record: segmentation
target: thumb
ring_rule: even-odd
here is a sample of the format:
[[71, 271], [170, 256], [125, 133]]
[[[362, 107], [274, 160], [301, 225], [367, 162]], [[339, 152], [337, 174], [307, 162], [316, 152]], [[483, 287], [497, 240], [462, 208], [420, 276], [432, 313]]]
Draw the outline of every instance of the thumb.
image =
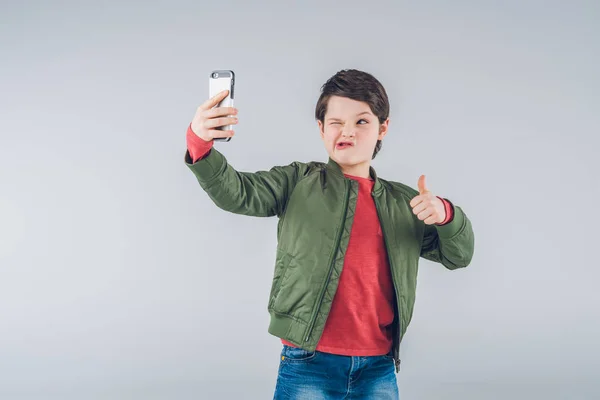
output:
[[429, 192], [426, 185], [426, 179], [425, 175], [421, 175], [418, 181], [418, 186], [419, 192], [421, 195], [425, 193]]

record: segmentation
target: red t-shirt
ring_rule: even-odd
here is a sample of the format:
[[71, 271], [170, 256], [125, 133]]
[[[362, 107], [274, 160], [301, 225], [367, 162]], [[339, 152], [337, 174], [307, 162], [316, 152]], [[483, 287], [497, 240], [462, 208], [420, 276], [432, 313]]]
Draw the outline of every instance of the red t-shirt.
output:
[[[353, 176], [345, 174], [347, 178], [356, 180], [359, 186], [355, 214], [338, 286], [323, 332], [316, 349], [323, 352], [351, 356], [367, 356], [387, 354], [391, 349], [393, 341], [392, 332], [394, 316], [394, 289], [384, 241], [374, 201], [371, 194], [374, 183], [372, 179]], [[187, 132], [187, 143], [191, 158], [195, 162], [207, 155], [213, 145], [213, 141], [206, 142], [193, 133], [190, 125]], [[442, 225], [452, 220], [452, 208], [449, 202], [441, 198], [446, 208], [446, 218]], [[282, 338], [281, 342], [290, 346], [298, 347]]]

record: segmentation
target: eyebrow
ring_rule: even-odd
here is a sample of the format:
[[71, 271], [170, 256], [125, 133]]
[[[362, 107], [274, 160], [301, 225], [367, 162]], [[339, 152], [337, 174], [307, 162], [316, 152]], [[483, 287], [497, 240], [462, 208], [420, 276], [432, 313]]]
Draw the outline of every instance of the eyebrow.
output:
[[[362, 112], [358, 114], [356, 114], [356, 116], [360, 116], [364, 114], [368, 114], [370, 115], [372, 114], [368, 111], [363, 111], [365, 112]], [[326, 119], [328, 120], [340, 120], [339, 118], [331, 117], [329, 118]]]

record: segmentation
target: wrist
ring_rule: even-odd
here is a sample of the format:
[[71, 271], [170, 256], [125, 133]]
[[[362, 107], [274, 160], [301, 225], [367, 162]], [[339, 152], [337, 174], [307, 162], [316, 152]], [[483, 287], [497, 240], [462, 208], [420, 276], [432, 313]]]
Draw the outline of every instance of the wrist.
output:
[[188, 128], [188, 137], [192, 140], [197, 142], [200, 141], [202, 141], [198, 143], [201, 143], [206, 144], [212, 142], [212, 139], [206, 139], [196, 133], [193, 129], [191, 123]]

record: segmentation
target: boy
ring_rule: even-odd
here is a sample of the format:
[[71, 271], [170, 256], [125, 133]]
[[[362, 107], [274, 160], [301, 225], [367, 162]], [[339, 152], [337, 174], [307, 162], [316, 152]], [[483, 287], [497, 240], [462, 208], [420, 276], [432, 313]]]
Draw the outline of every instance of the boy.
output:
[[399, 344], [412, 317], [419, 257], [438, 262], [450, 269], [465, 267], [470, 263], [474, 249], [474, 236], [471, 223], [461, 208], [428, 191], [424, 175], [419, 178], [418, 191], [404, 184], [379, 178], [371, 165], [388, 130], [389, 103], [385, 89], [371, 74], [356, 70], [341, 70], [324, 84], [315, 112], [322, 140], [329, 155], [329, 162], [297, 162], [253, 173], [236, 171], [212, 145], [212, 138], [233, 136], [234, 131], [221, 131], [214, 128], [238, 122], [235, 108], [213, 107], [227, 95], [226, 91], [207, 101], [199, 107], [187, 131], [186, 163], [215, 204], [226, 211], [253, 216], [278, 216], [278, 241], [274, 274], [268, 305], [270, 320], [268, 331], [281, 339], [283, 345], [274, 399], [398, 399], [396, 375], [399, 369]]

